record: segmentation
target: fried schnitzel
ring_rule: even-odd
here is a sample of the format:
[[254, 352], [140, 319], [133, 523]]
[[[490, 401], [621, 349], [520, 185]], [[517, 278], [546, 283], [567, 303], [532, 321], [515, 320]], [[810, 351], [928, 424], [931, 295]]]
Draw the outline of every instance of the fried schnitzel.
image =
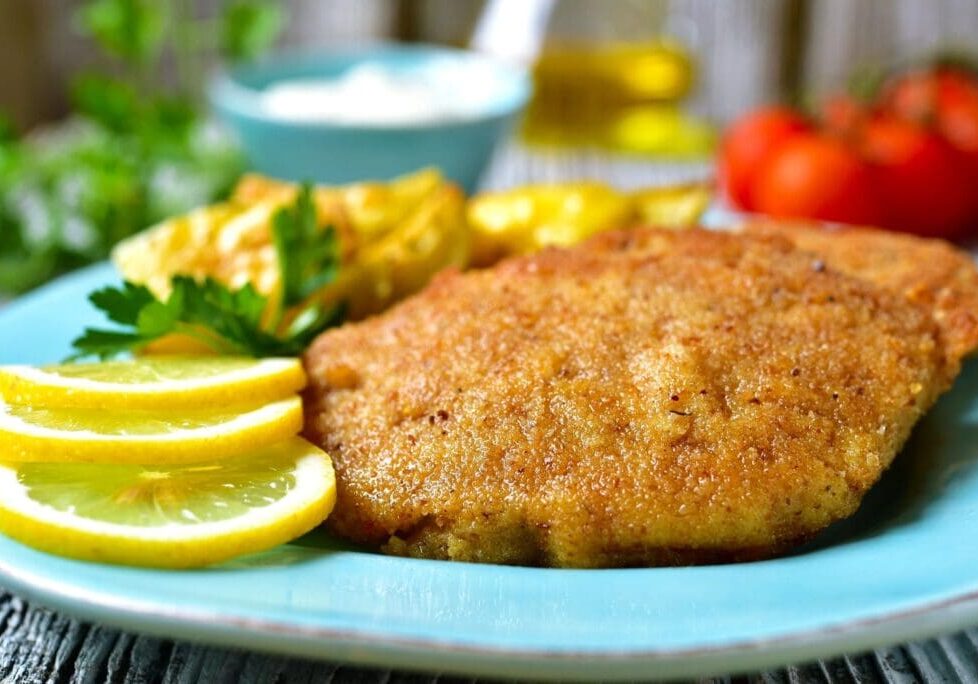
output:
[[331, 453], [338, 476], [338, 503], [327, 525], [339, 535], [392, 553], [456, 560], [576, 567], [678, 564], [762, 558], [781, 552], [850, 513], [898, 452], [913, 426], [958, 373], [958, 346], [949, 346], [929, 306], [910, 301], [902, 293], [847, 274], [776, 235], [638, 230], [601, 235], [582, 246], [507, 260], [485, 271], [442, 273], [426, 290], [381, 315], [322, 334], [307, 352], [306, 436]]
[[942, 240], [924, 238], [874, 229], [824, 225], [817, 223], [773, 221], [758, 220], [742, 226], [741, 230], [754, 234], [784, 236], [800, 248], [823, 257], [829, 265], [843, 272], [902, 293], [912, 301], [930, 309], [942, 330], [949, 355], [960, 358], [972, 352], [978, 345], [978, 271], [971, 256]]

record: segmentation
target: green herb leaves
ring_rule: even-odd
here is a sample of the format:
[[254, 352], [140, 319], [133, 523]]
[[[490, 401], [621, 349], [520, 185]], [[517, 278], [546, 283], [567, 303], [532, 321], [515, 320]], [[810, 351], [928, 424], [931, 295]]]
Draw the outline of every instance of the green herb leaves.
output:
[[125, 282], [121, 288], [109, 287], [93, 292], [89, 300], [112, 321], [123, 327], [118, 330], [88, 329], [72, 343], [77, 352], [72, 358], [96, 356], [102, 359], [137, 350], [166, 335], [178, 333], [192, 337], [219, 352], [260, 357], [299, 355], [319, 332], [340, 322], [343, 314], [342, 306], [324, 307], [317, 302], [309, 302], [299, 309], [284, 330], [279, 329], [286, 308], [302, 303], [315, 291], [333, 281], [339, 269], [339, 251], [332, 228], [319, 231], [310, 188], [302, 187], [294, 207], [281, 209], [274, 218], [273, 231], [283, 286], [282, 299], [269, 312], [269, 300], [250, 285], [234, 290], [211, 278], [200, 281], [180, 275], [173, 278], [171, 295], [164, 301], [157, 299], [145, 286]]
[[329, 227], [324, 231], [319, 230], [310, 187], [306, 185], [301, 188], [293, 207], [280, 209], [273, 218], [272, 234], [283, 283], [283, 307], [289, 307], [302, 302], [314, 292], [330, 282], [336, 277], [340, 261], [339, 248], [333, 228]]
[[104, 359], [125, 352], [132, 351], [171, 333], [181, 333], [192, 337], [221, 352], [260, 356], [278, 353], [278, 340], [261, 329], [260, 322], [266, 300], [249, 286], [233, 292], [221, 284], [209, 279], [200, 282], [188, 277], [178, 277], [173, 280], [173, 289], [168, 299], [160, 302], [146, 287], [127, 282], [120, 288], [107, 287], [92, 294], [89, 299], [96, 307], [105, 312], [108, 318], [130, 330], [107, 330], [87, 329], [84, 334], [73, 342], [78, 357], [94, 355]]
[[159, 53], [164, 38], [167, 20], [166, 8], [168, 4], [157, 0], [91, 0], [79, 10], [79, 19], [82, 26], [98, 43], [105, 51], [131, 63], [145, 63], [155, 58]]
[[272, 46], [284, 25], [284, 12], [278, 3], [265, 0], [231, 0], [225, 4], [222, 16], [220, 38], [220, 47], [222, 55], [226, 58], [233, 60], [253, 59]]
[[0, 297], [30, 289], [59, 274], [106, 257], [114, 243], [165, 218], [214, 201], [225, 195], [244, 170], [244, 159], [235, 141], [209, 119], [198, 102], [203, 78], [215, 53], [230, 59], [252, 58], [272, 45], [286, 22], [282, 0], [222, 0], [206, 4], [168, 0], [79, 0], [73, 3], [76, 28], [108, 57], [112, 68], [101, 74], [85, 73], [73, 79], [71, 98], [75, 115], [39, 135], [18, 140], [0, 115]]
[[[78, 22], [82, 30], [93, 38], [104, 51], [132, 65], [146, 64], [158, 58], [166, 45], [168, 34], [179, 34], [177, 40], [190, 45], [174, 45], [176, 51], [195, 46], [211, 49], [218, 47], [223, 57], [234, 60], [255, 58], [272, 46], [284, 26], [286, 14], [277, 0], [224, 0], [217, 18], [217, 32], [213, 22], [195, 18], [192, 3], [177, 4], [158, 0], [88, 0], [78, 11]], [[215, 36], [220, 41], [216, 47], [213, 43]]]

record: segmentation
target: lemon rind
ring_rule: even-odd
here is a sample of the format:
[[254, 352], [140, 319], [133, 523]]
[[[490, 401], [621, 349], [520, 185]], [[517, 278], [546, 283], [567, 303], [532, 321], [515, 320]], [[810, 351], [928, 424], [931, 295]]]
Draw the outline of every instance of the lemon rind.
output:
[[65, 431], [31, 424], [9, 413], [7, 404], [0, 401], [0, 462], [16, 463], [37, 462], [68, 462], [134, 464], [155, 463], [167, 465], [221, 460], [293, 437], [303, 428], [302, 399], [295, 395], [237, 415], [225, 422], [193, 429], [178, 429], [168, 433], [139, 435], [104, 434], [85, 430]]
[[306, 385], [306, 376], [301, 364], [296, 359], [269, 358], [254, 361], [256, 365], [202, 378], [193, 378], [145, 383], [117, 383], [93, 380], [86, 378], [60, 376], [40, 368], [22, 365], [0, 367], [0, 396], [10, 403], [29, 405], [116, 410], [160, 409], [178, 405], [184, 408], [196, 408], [231, 403], [240, 403], [242, 396], [255, 403], [282, 398], [301, 390]]
[[147, 529], [82, 518], [50, 508], [31, 499], [17, 480], [16, 468], [0, 464], [0, 531], [12, 538], [36, 549], [81, 560], [173, 569], [206, 566], [246, 554], [267, 550], [296, 538], [318, 526], [331, 512], [336, 500], [335, 474], [328, 455], [300, 438], [293, 438], [302, 451], [295, 457], [293, 473], [297, 485], [283, 499], [230, 520], [189, 525], [172, 524]]

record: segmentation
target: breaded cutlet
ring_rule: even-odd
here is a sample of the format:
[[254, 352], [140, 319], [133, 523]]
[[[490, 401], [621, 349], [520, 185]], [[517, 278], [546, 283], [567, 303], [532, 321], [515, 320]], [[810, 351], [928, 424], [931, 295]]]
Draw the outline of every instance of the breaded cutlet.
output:
[[925, 238], [869, 228], [860, 228], [801, 221], [756, 220], [739, 227], [742, 231], [755, 235], [775, 235], [787, 238], [799, 248], [817, 254], [837, 270], [903, 293], [913, 302], [930, 308], [944, 335], [944, 344], [950, 356], [960, 358], [973, 352], [978, 345], [978, 270], [971, 255], [942, 240]]
[[776, 235], [636, 230], [602, 235], [578, 247], [511, 259], [485, 271], [442, 273], [425, 291], [373, 318], [326, 332], [307, 350], [306, 436], [333, 455], [339, 499], [327, 527], [341, 536], [388, 552], [428, 558], [568, 567], [662, 565], [758, 559], [780, 553], [852, 513], [905, 442], [913, 425], [952, 382], [959, 365], [929, 307], [909, 300], [902, 293], [853, 276]]

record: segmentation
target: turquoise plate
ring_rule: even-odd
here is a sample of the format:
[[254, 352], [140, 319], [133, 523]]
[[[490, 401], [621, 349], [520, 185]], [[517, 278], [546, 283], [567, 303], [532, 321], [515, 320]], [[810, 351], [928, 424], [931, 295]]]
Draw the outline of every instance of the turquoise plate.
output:
[[[277, 550], [212, 569], [189, 572], [163, 572], [82, 563], [46, 555], [0, 537], [0, 583], [30, 599], [84, 618], [161, 636], [351, 662], [473, 674], [594, 679], [668, 677], [736, 671], [840, 653], [950, 631], [978, 623], [978, 545], [973, 538], [978, 516], [978, 364], [970, 363], [952, 390], [919, 426], [912, 440], [857, 514], [792, 556], [764, 562], [706, 567], [585, 571], [549, 570], [389, 558], [342, 547], [319, 533]], [[0, 362], [52, 362], [65, 356], [70, 338], [98, 318], [84, 301], [86, 292], [115, 278], [109, 266], [99, 265], [63, 279], [0, 310]]]

